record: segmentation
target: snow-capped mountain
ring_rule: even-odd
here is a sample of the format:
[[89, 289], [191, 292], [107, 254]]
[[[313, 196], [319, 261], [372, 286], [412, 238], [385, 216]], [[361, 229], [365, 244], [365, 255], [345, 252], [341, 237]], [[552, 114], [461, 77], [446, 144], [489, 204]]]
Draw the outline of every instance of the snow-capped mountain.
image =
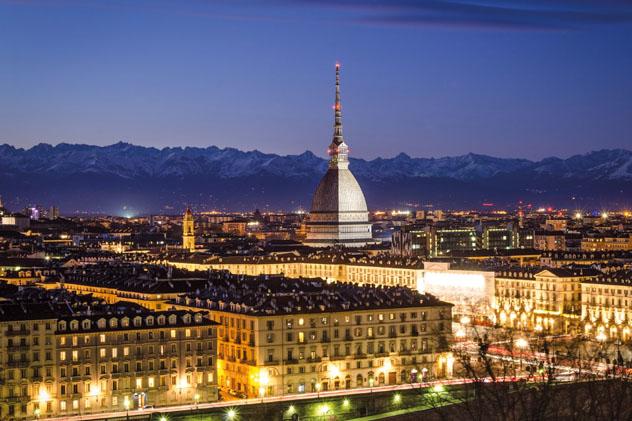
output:
[[[308, 151], [298, 155], [280, 155], [211, 146], [206, 148], [186, 147], [156, 149], [121, 142], [105, 147], [75, 144], [40, 144], [27, 150], [0, 144], [0, 194], [17, 205], [33, 203], [55, 203], [65, 208], [112, 211], [122, 204], [144, 211], [155, 211], [167, 206], [178, 207], [185, 203], [234, 208], [272, 207], [276, 208], [309, 207], [309, 199], [316, 184], [326, 169], [328, 161]], [[510, 205], [516, 200], [543, 201], [559, 204], [580, 200], [591, 206], [627, 204], [632, 183], [632, 152], [627, 150], [602, 150], [565, 159], [547, 158], [537, 162], [521, 159], [505, 159], [475, 154], [438, 158], [414, 158], [402, 153], [392, 158], [378, 158], [373, 160], [351, 159], [350, 167], [363, 187], [371, 207], [393, 206], [404, 203], [434, 203], [451, 207], [472, 206], [491, 200]]]

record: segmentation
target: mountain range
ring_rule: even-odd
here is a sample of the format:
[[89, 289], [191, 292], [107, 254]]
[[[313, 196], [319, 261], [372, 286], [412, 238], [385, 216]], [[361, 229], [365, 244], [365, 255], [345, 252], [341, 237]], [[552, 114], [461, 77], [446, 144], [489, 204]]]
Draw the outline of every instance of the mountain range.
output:
[[[200, 209], [309, 209], [311, 195], [327, 167], [327, 160], [308, 151], [298, 155], [280, 155], [211, 146], [205, 148], [183, 147], [157, 149], [120, 142], [109, 146], [97, 146], [78, 144], [39, 144], [26, 150], [5, 144], [0, 146], [0, 193], [5, 199], [5, 204], [19, 208], [30, 204], [57, 205], [66, 213], [81, 211], [112, 213], [180, 212], [185, 204]], [[499, 158], [476, 154], [439, 158], [414, 158], [402, 153], [392, 158], [351, 159], [350, 167], [364, 191], [371, 209], [410, 206], [432, 206], [444, 208], [478, 208], [483, 203], [492, 203], [501, 208], [515, 208], [519, 200], [537, 206], [554, 206], [578, 209], [620, 208], [630, 206], [632, 199], [632, 150], [598, 150], [564, 159], [552, 157], [538, 161]]]

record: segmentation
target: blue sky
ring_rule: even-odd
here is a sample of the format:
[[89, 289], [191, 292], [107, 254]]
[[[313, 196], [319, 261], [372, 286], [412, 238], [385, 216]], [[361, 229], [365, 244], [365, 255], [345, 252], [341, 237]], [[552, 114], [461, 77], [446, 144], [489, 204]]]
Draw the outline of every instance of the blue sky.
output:
[[528, 1], [352, 0], [187, 1], [145, 0], [0, 0], [0, 142], [27, 148], [39, 142], [109, 144], [122, 140], [149, 146], [226, 146], [285, 154], [311, 150], [322, 157], [331, 138], [334, 62], [341, 62], [344, 133], [355, 157], [393, 156], [401, 152], [426, 157], [473, 153], [536, 159], [551, 155], [566, 156], [603, 148], [631, 147], [632, 121], [632, 2], [621, 0], [532, 0]]

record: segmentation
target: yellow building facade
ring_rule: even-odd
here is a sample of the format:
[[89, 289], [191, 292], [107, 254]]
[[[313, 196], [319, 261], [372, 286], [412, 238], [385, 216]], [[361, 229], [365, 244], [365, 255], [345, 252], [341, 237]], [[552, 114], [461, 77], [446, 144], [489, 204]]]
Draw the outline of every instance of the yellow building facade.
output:
[[495, 294], [492, 308], [494, 312], [493, 319], [500, 326], [528, 331], [545, 332], [554, 334], [573, 333], [579, 330], [582, 303], [581, 288], [582, 281], [596, 277], [600, 272], [590, 269], [570, 269], [550, 268], [542, 270], [536, 270], [525, 268], [514, 268], [497, 272], [495, 276]]
[[157, 406], [217, 401], [216, 353], [216, 325], [203, 312], [181, 311], [169, 311], [106, 315], [83, 315], [58, 317], [47, 313], [44, 318], [0, 321], [0, 363], [3, 367], [0, 382], [0, 419], [26, 419], [99, 413], [137, 409], [148, 405]]
[[627, 341], [631, 339], [632, 325], [632, 273], [628, 271], [602, 276], [582, 283], [582, 321], [584, 334], [601, 341]]
[[[209, 310], [212, 319], [218, 322], [218, 386], [239, 391], [251, 397], [257, 397], [366, 387], [389, 384], [404, 384], [431, 379], [451, 377], [453, 360], [447, 345], [451, 337], [451, 305], [421, 307], [312, 313], [302, 313], [271, 315], [244, 315], [239, 308], [213, 309]], [[187, 299], [178, 301], [177, 309], [201, 304]]]
[[423, 277], [423, 263], [417, 259], [364, 258], [360, 259], [339, 258], [335, 255], [322, 255], [310, 257], [287, 255], [281, 256], [214, 257], [206, 260], [195, 259], [169, 259], [164, 262], [177, 268], [193, 271], [198, 270], [225, 270], [233, 274], [254, 276], [265, 275], [281, 275], [291, 278], [320, 278], [331, 281], [390, 286], [405, 286], [415, 290]]

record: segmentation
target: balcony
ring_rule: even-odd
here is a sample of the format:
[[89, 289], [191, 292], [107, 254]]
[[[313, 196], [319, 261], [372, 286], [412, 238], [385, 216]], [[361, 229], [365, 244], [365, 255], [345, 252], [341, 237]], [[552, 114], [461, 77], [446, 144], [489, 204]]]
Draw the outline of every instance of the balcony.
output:
[[29, 329], [21, 329], [19, 330], [8, 330], [5, 332], [5, 336], [23, 336], [30, 335], [30, 333], [31, 333]]
[[30, 349], [29, 345], [23, 345], [16, 344], [12, 345], [8, 345], [7, 348], [8, 351], [26, 351]]
[[25, 360], [21, 360], [19, 361], [8, 361], [7, 364], [10, 367], [21, 368], [25, 368], [29, 366], [29, 361]]
[[319, 363], [323, 360], [319, 357], [314, 357], [316, 358], [307, 358], [307, 362], [312, 363]]
[[284, 359], [284, 364], [288, 365], [297, 364], [300, 362], [296, 359], [286, 359], [285, 361]]
[[345, 334], [344, 339], [346, 341], [353, 341], [353, 338], [351, 334]]

